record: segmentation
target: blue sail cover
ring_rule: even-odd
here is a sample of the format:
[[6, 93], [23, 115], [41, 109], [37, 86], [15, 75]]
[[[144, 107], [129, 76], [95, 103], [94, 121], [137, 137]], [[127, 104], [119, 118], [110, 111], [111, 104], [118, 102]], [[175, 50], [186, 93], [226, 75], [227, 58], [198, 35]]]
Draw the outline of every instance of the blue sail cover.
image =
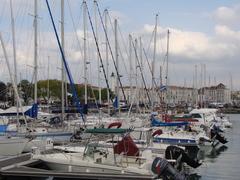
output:
[[113, 103], [113, 107], [116, 109], [118, 109], [119, 105], [118, 104], [118, 97], [116, 95], [114, 102]]
[[[23, 115], [24, 112], [24, 115], [34, 118], [36, 118], [38, 113], [38, 105], [36, 104], [31, 105], [33, 106], [24, 106], [21, 108], [19, 108], [19, 115]], [[0, 113], [0, 116], [17, 116], [17, 107], [11, 107], [11, 108], [4, 110]]]
[[155, 118], [152, 118], [151, 121], [151, 126], [154, 127], [159, 126], [163, 127], [170, 126], [184, 126], [188, 124], [188, 122], [163, 122]]
[[88, 114], [88, 104], [84, 104], [82, 108], [81, 107], [81, 112], [84, 114]]
[[38, 104], [34, 103], [36, 104], [33, 104], [31, 108], [24, 113], [25, 115], [31, 117], [32, 118], [36, 118], [38, 113]]

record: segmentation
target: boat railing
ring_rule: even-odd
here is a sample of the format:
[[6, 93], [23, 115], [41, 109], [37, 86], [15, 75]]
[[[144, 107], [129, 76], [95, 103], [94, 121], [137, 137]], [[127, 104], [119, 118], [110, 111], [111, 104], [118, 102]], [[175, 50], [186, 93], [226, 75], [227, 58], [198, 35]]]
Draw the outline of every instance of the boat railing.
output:
[[128, 156], [121, 154], [115, 154], [117, 161], [116, 160], [117, 165], [120, 165], [122, 167], [126, 167], [130, 165], [134, 165], [140, 167], [145, 163], [146, 163], [147, 159], [143, 157], [135, 156]]

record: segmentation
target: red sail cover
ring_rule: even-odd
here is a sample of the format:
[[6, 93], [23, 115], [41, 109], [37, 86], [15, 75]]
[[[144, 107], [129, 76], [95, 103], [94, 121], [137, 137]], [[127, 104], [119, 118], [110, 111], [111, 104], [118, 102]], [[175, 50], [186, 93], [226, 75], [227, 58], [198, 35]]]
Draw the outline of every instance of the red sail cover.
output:
[[123, 153], [124, 155], [131, 156], [139, 156], [139, 150], [138, 148], [132, 139], [128, 134], [127, 136], [126, 136], [114, 146], [114, 153], [117, 154], [121, 154]]
[[110, 124], [109, 124], [108, 128], [117, 127], [115, 128], [119, 128], [123, 125], [122, 124], [121, 122], [114, 122]]

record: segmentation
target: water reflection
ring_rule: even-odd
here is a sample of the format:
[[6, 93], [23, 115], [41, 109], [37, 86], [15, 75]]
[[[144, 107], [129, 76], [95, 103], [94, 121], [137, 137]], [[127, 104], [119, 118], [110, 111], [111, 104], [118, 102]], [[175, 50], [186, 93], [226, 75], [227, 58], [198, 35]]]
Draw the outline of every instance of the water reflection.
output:
[[209, 155], [208, 153], [207, 156], [209, 158], [217, 158], [222, 152], [227, 151], [228, 147], [225, 145], [221, 145], [223, 146], [217, 147], [212, 148], [212, 149]]
[[215, 162], [215, 160], [213, 159], [215, 159], [223, 152], [227, 151], [228, 147], [226, 145], [223, 145], [219, 146], [209, 146], [200, 148], [199, 152], [198, 153], [198, 159], [203, 160], [207, 158], [209, 158], [210, 161]]
[[[214, 146], [209, 146], [201, 147], [198, 152], [198, 159], [200, 160], [204, 160], [205, 163], [209, 162], [211, 163], [215, 163], [217, 158], [224, 152], [228, 150], [228, 147], [225, 145], [218, 145]], [[189, 180], [197, 180], [202, 179], [202, 176], [197, 173], [193, 172], [189, 174], [188, 179]]]
[[190, 174], [187, 179], [190, 180], [197, 180], [201, 179], [201, 176], [199, 174], [195, 173], [194, 174]]

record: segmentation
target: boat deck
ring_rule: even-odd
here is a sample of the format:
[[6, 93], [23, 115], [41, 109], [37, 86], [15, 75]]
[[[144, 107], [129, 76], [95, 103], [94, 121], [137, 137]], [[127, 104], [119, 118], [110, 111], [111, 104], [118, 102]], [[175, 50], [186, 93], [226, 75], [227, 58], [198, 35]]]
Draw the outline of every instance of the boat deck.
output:
[[42, 163], [40, 160], [32, 160], [31, 158], [31, 154], [27, 153], [29, 154], [25, 154], [18, 156], [2, 159], [0, 159], [0, 180], [2, 176], [3, 177], [39, 177], [41, 178], [54, 177], [62, 179], [115, 179], [154, 179], [154, 177], [144, 176], [145, 175], [139, 176], [135, 175], [117, 174], [103, 174], [105, 173], [97, 174], [84, 173], [68, 172], [59, 172], [42, 168], [40, 168]]

